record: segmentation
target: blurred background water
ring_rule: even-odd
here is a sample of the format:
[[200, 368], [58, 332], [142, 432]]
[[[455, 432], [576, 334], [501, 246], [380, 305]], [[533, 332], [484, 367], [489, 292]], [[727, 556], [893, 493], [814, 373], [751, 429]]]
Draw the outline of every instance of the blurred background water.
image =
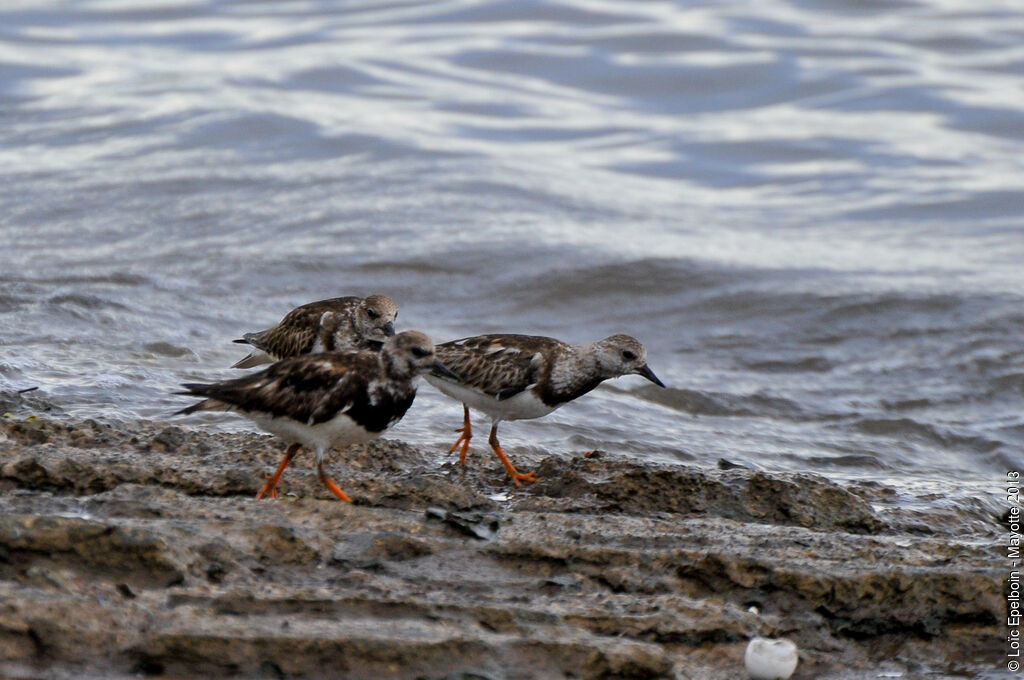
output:
[[[424, 330], [439, 341], [497, 330], [544, 334], [579, 343], [626, 331], [648, 345], [651, 366], [671, 388], [662, 391], [635, 376], [615, 381], [544, 419], [502, 426], [505, 448], [567, 455], [594, 448], [708, 466], [720, 459], [769, 470], [806, 470], [842, 479], [879, 479], [933, 503], [997, 503], [1006, 469], [1024, 466], [1024, 12], [1018, 2], [859, 0], [724, 2], [517, 0], [431, 2], [6, 0], [0, 17], [0, 390], [36, 386], [69, 417], [165, 419], [189, 401], [170, 394], [182, 380], [226, 378], [245, 350], [229, 340], [272, 325], [297, 304], [336, 295], [387, 293], [400, 303], [399, 328]], [[391, 435], [445, 452], [461, 419], [460, 407], [424, 385], [415, 407]], [[478, 464], [496, 464], [481, 439], [471, 453]], [[244, 420], [222, 415], [211, 427], [250, 428]]]

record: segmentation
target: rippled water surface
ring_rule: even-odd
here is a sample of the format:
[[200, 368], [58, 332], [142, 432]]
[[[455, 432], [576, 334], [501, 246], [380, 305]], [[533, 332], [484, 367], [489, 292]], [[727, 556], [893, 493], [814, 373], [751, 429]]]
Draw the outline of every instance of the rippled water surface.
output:
[[[423, 329], [438, 340], [496, 331], [540, 333], [580, 342], [628, 331], [648, 344], [651, 366], [671, 388], [662, 391], [637, 377], [621, 378], [542, 420], [503, 424], [506, 448], [559, 454], [598, 448], [709, 466], [720, 458], [772, 470], [808, 470], [843, 478], [872, 478], [966, 502], [998, 489], [1006, 469], [1024, 466], [1024, 13], [1018, 2], [899, 1], [562, 2], [43, 2], [35, 0], [0, 5], [0, 389], [34, 386], [71, 416], [164, 419], [187, 402], [170, 394], [183, 379], [227, 377], [244, 351], [230, 339], [271, 325], [296, 304], [335, 295], [385, 293], [400, 302], [399, 327]], [[415, 407], [392, 434], [444, 452], [462, 415], [459, 407], [425, 386]], [[481, 440], [474, 456], [493, 464]], [[222, 415], [227, 427], [249, 426]]]

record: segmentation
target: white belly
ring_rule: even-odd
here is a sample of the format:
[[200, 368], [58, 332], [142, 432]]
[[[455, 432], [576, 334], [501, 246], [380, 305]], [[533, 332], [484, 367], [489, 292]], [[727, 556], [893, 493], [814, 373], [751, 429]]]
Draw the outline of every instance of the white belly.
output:
[[424, 376], [427, 381], [443, 393], [463, 403], [471, 408], [482, 412], [491, 417], [493, 421], [529, 419], [538, 418], [548, 414], [557, 408], [545, 404], [528, 389], [506, 400], [499, 400], [473, 389], [428, 374]]
[[379, 437], [381, 433], [367, 431], [343, 414], [338, 414], [331, 420], [312, 425], [308, 425], [286, 417], [250, 416], [259, 427], [290, 442], [298, 442], [303, 446], [316, 452], [318, 460], [332, 447], [368, 442]]

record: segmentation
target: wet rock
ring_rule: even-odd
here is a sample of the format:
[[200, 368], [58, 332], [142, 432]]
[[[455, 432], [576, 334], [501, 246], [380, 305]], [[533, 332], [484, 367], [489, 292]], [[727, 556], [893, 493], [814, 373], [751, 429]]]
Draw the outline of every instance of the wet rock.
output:
[[9, 420], [22, 419], [40, 414], [53, 415], [61, 413], [61, 409], [48, 399], [44, 391], [35, 387], [18, 390], [0, 390], [0, 416]]
[[0, 676], [61, 677], [133, 675], [286, 677], [375, 675], [382, 678], [687, 677], [732, 680], [743, 675], [743, 650], [752, 636], [793, 638], [802, 651], [795, 679], [867, 680], [883, 669], [909, 680], [954, 662], [987, 669], [999, 661], [1005, 634], [999, 522], [968, 509], [959, 515], [905, 510], [885, 487], [840, 486], [818, 476], [770, 474], [743, 468], [710, 469], [642, 463], [607, 452], [588, 458], [549, 457], [533, 466], [545, 480], [522, 490], [509, 487], [500, 468], [482, 460], [466, 466], [434, 464], [434, 454], [403, 443], [383, 441], [330, 454], [330, 471], [357, 502], [338, 503], [318, 484], [311, 455], [300, 455], [283, 477], [283, 498], [254, 500], [263, 473], [276, 467], [284, 447], [269, 436], [212, 433], [156, 423], [36, 422], [4, 422], [0, 451]]
[[152, 451], [177, 451], [185, 445], [187, 440], [182, 429], [174, 427], [166, 427], [149, 440], [145, 445], [146, 449]]
[[21, 573], [38, 580], [39, 565], [59, 564], [63, 567], [92, 577], [108, 579], [122, 579], [143, 584], [163, 586], [181, 582], [186, 574], [173, 550], [171, 541], [140, 526], [121, 525], [70, 517], [3, 514], [0, 518], [0, 543], [6, 555], [0, 574], [15, 576]]
[[637, 465], [629, 461], [606, 457], [598, 460], [583, 458], [572, 459], [567, 465], [563, 460], [550, 458], [543, 461], [538, 471], [547, 482], [532, 489], [537, 495], [598, 501], [594, 509], [632, 513], [670, 512], [686, 515], [710, 515], [742, 521], [781, 525], [793, 525], [871, 534], [882, 529], [885, 525], [864, 499], [821, 477], [809, 474], [775, 475], [743, 469], [703, 470], [689, 467], [651, 464]]
[[331, 559], [335, 564], [361, 569], [380, 569], [388, 562], [400, 562], [433, 554], [437, 548], [433, 542], [395, 532], [359, 534], [348, 536], [335, 546]]
[[24, 421], [14, 422], [8, 425], [7, 430], [7, 436], [11, 439], [31, 444], [40, 444], [48, 441], [52, 433], [52, 428], [41, 422], [36, 419], [29, 419]]
[[487, 540], [495, 537], [500, 526], [500, 518], [493, 514], [471, 513], [473, 514], [452, 512], [439, 508], [427, 508], [426, 517], [430, 519], [435, 519], [455, 528], [462, 533], [483, 540]]

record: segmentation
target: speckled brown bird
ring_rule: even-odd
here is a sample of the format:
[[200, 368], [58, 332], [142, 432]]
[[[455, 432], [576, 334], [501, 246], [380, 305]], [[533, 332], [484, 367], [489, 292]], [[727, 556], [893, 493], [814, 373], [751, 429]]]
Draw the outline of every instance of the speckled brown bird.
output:
[[323, 466], [325, 453], [332, 447], [366, 442], [376, 438], [402, 418], [415, 399], [417, 377], [427, 370], [454, 379], [456, 375], [435, 358], [435, 349], [429, 338], [421, 332], [407, 331], [387, 339], [380, 351], [356, 350], [303, 355], [282, 360], [259, 372], [235, 379], [210, 384], [184, 383], [188, 395], [206, 398], [176, 413], [183, 414], [205, 411], [235, 411], [251, 419], [262, 429], [290, 442], [284, 457], [275, 473], [256, 495], [276, 497], [279, 479], [301, 446], [315, 451], [319, 479], [339, 500], [351, 500], [325, 472]]
[[394, 324], [398, 311], [397, 306], [391, 298], [381, 295], [372, 295], [366, 298], [342, 297], [312, 302], [293, 309], [276, 326], [260, 332], [248, 333], [233, 342], [252, 345], [256, 350], [232, 366], [235, 368], [249, 368], [305, 354], [353, 349], [379, 349], [382, 343], [395, 333]]
[[443, 393], [462, 402], [464, 407], [464, 424], [459, 438], [449, 450], [454, 451], [461, 446], [460, 463], [464, 465], [471, 436], [470, 407], [482, 411], [492, 418], [489, 443], [515, 484], [538, 481], [533, 473], [520, 473], [510, 461], [497, 439], [497, 426], [500, 421], [538, 418], [591, 391], [605, 380], [636, 373], [664, 388], [664, 385], [646, 364], [647, 351], [639, 341], [628, 335], [614, 335], [596, 342], [575, 346], [550, 337], [509, 334], [494, 334], [466, 338], [441, 344], [436, 347], [437, 358], [460, 377], [454, 378], [446, 375], [426, 374], [424, 378]]

